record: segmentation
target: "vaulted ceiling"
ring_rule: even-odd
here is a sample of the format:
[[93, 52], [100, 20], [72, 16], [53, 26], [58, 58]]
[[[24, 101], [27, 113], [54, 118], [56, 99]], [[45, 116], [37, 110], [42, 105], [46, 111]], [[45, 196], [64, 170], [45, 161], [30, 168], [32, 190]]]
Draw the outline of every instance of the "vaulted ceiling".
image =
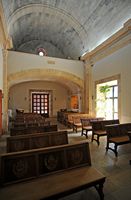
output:
[[77, 59], [84, 53], [92, 50], [93, 49], [113, 34], [120, 29], [123, 25], [131, 16], [131, 0], [2, 0], [3, 11], [5, 16], [7, 28], [8, 32], [12, 39], [13, 43], [13, 50], [37, 54], [37, 50], [41, 47], [45, 49], [48, 56], [63, 58]]

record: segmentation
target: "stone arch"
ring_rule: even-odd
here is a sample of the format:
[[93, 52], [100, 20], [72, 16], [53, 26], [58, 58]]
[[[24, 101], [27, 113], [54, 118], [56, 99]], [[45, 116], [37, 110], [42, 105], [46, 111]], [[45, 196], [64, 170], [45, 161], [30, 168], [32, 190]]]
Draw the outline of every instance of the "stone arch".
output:
[[20, 72], [15, 73], [8, 75], [8, 89], [12, 86], [18, 83], [21, 83], [27, 81], [39, 80], [48, 81], [46, 80], [50, 81], [55, 80], [53, 81], [58, 82], [65, 85], [71, 89], [72, 85], [79, 89], [79, 90], [83, 89], [84, 85], [84, 84], [83, 80], [76, 76], [67, 72], [57, 70], [53, 69], [32, 69], [28, 70], [24, 70]]

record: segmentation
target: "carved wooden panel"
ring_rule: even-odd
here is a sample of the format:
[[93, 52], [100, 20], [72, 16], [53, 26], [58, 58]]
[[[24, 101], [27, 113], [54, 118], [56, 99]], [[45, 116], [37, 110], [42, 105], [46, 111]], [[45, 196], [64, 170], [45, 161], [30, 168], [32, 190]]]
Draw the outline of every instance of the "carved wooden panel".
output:
[[75, 148], [74, 146], [72, 147], [71, 148], [67, 150], [67, 163], [68, 167], [71, 167], [76, 166], [80, 164], [84, 164], [88, 162], [89, 162], [89, 160], [88, 156], [84, 155], [87, 153], [87, 146], [80, 146], [77, 148]]
[[3, 157], [2, 162], [2, 171], [4, 175], [3, 180], [4, 182], [8, 182], [8, 183], [20, 180], [36, 177], [37, 173], [36, 168], [36, 159], [34, 154], [26, 156], [25, 154], [18, 154], [20, 155], [15, 155], [7, 156]]
[[23, 135], [27, 134], [40, 133], [46, 132], [57, 131], [57, 125], [55, 124], [53, 125], [40, 126], [30, 127], [15, 127], [10, 129], [10, 134], [11, 136], [18, 135]]
[[1, 155], [0, 159], [1, 163], [0, 170], [1, 184], [4, 185], [29, 179], [36, 178], [40, 176], [45, 176], [45, 175], [59, 172], [86, 165], [89, 166], [91, 165], [90, 153], [89, 149], [89, 145], [86, 141], [86, 143], [81, 143], [69, 144], [58, 146], [40, 149], [37, 149], [28, 151], [24, 151], [20, 153], [14, 152], [16, 153], [9, 153], [2, 155]]
[[39, 156], [39, 174], [42, 175], [46, 174], [47, 173], [54, 172], [60, 170], [65, 169], [64, 159], [64, 155], [62, 151], [52, 151], [48, 153], [43, 153], [42, 155], [42, 152]]
[[67, 131], [63, 131], [55, 132], [56, 131], [47, 133], [29, 134], [16, 136], [12, 136], [7, 138], [7, 152], [13, 152], [25, 150], [41, 148], [46, 147], [60, 145], [69, 143], [68, 142], [68, 138]]
[[40, 135], [39, 137], [39, 135], [35, 137], [30, 137], [30, 145], [29, 149], [33, 149], [45, 147], [51, 146], [49, 142], [49, 136], [47, 135]]
[[7, 138], [7, 152], [20, 151], [29, 149], [29, 140], [26, 139], [28, 138], [20, 138], [22, 139], [16, 138], [12, 138], [12, 141], [11, 138]]

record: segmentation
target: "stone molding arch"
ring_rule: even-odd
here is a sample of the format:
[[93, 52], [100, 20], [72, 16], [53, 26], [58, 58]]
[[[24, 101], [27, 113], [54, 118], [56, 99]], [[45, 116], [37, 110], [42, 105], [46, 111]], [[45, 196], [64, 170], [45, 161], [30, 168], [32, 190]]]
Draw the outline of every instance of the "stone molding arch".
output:
[[8, 89], [14, 85], [20, 83], [27, 81], [36, 81], [40, 80], [45, 81], [52, 81], [52, 79], [56, 82], [62, 83], [63, 84], [68, 85], [68, 87], [71, 87], [71, 85], [67, 83], [71, 83], [77, 87], [75, 88], [83, 89], [84, 87], [84, 81], [78, 77], [74, 75], [67, 72], [57, 70], [53, 69], [31, 69], [29, 70], [24, 70], [20, 72], [18, 72], [8, 75]]

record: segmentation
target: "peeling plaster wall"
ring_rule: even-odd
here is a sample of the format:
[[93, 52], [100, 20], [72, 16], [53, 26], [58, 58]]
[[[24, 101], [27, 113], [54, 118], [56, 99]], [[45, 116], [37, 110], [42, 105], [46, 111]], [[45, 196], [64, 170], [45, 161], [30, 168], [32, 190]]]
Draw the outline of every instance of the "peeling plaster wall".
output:
[[10, 88], [9, 95], [9, 110], [10, 108], [13, 112], [13, 115], [15, 115], [16, 109], [20, 108], [24, 109], [25, 112], [30, 112], [31, 107], [30, 100], [30, 90], [51, 90], [52, 92], [53, 97], [52, 112], [53, 116], [55, 116], [57, 115], [57, 111], [61, 109], [62, 108], [67, 108], [68, 100], [68, 93], [67, 89], [56, 83], [46, 82], [39, 81], [36, 81], [32, 82], [27, 82], [19, 84], [16, 85]]
[[93, 80], [95, 85], [95, 81], [96, 81], [110, 77], [114, 76], [115, 75], [120, 74], [121, 78], [120, 83], [120, 96], [121, 118], [121, 122], [131, 122], [131, 88], [130, 90], [131, 82], [131, 44], [130, 44], [125, 47], [114, 53], [114, 54], [107, 57], [96, 63], [93, 68]]

